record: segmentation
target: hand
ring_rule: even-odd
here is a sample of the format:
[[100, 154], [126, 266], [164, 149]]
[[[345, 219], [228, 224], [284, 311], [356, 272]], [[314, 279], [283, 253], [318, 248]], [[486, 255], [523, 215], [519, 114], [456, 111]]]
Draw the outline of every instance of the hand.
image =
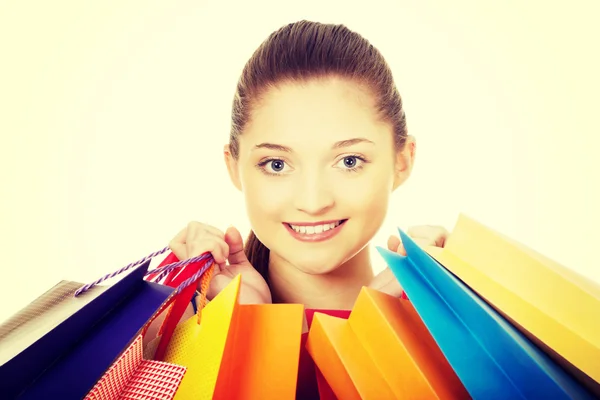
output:
[[[440, 247], [444, 247], [449, 232], [443, 227], [437, 226], [423, 225], [409, 228], [407, 234], [418, 246], [423, 247], [431, 246]], [[399, 283], [388, 266], [387, 268], [380, 273], [374, 278], [369, 287], [396, 297], [402, 297], [403, 291]], [[388, 240], [387, 245], [388, 249], [402, 255], [406, 256], [406, 252], [398, 236], [391, 235]]]
[[272, 302], [271, 294], [268, 286], [263, 278], [250, 263], [245, 254], [243, 246], [243, 240], [238, 230], [233, 227], [228, 228], [225, 233], [214, 227], [197, 222], [192, 222], [171, 241], [169, 247], [180, 260], [185, 260], [210, 252], [215, 262], [213, 274], [207, 295], [209, 301], [213, 298], [231, 282], [239, 273], [242, 277], [238, 303], [245, 304], [263, 304]]

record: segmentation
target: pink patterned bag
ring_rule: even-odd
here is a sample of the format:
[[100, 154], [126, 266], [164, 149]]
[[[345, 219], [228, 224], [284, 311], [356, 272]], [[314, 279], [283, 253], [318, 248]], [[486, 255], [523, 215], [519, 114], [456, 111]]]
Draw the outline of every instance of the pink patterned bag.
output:
[[84, 400], [148, 400], [152, 399], [169, 400], [173, 399], [186, 371], [185, 367], [159, 361], [143, 359], [143, 338], [141, 334], [110, 368], [87, 395]]

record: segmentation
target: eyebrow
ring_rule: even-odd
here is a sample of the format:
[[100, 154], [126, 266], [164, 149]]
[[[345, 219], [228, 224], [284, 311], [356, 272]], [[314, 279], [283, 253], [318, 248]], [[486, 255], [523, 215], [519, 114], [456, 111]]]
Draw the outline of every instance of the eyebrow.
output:
[[[338, 149], [352, 146], [358, 144], [363, 143], [376, 144], [370, 140], [363, 138], [354, 138], [352, 139], [344, 140], [336, 142], [332, 147], [332, 149]], [[262, 143], [254, 146], [253, 150], [264, 148], [284, 152], [291, 153], [292, 149], [289, 147], [277, 144], [269, 143]]]

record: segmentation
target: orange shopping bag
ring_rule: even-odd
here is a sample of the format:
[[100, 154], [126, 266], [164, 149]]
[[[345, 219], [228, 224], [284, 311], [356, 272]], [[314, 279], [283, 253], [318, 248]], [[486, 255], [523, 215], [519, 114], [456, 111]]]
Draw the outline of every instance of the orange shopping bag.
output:
[[586, 386], [600, 397], [600, 286], [592, 281], [464, 215], [460, 215], [455, 227], [443, 248], [427, 247], [427, 252], [448, 270], [461, 280], [543, 349], [561, 365], [572, 372]]
[[283, 400], [295, 398], [304, 307], [297, 304], [265, 304], [241, 305], [237, 303], [242, 278], [239, 274], [228, 286], [194, 316], [179, 324], [169, 342], [164, 359], [168, 363], [186, 366], [187, 370], [174, 399], [274, 399]]
[[316, 313], [308, 334], [307, 348], [314, 360], [316, 365], [337, 397], [341, 399], [436, 399], [468, 399], [470, 396], [444, 357], [410, 302], [364, 287], [361, 292], [348, 320]]

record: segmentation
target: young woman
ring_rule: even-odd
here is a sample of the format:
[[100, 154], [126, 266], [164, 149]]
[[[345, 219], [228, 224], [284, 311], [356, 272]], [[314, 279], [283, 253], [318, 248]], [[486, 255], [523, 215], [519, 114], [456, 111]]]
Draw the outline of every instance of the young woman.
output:
[[[388, 268], [375, 277], [370, 261], [369, 243], [382, 225], [388, 209], [391, 195], [409, 176], [415, 159], [415, 139], [407, 134], [406, 117], [390, 70], [381, 54], [364, 38], [344, 26], [301, 21], [283, 27], [270, 35], [255, 52], [246, 65], [239, 80], [233, 103], [230, 139], [224, 150], [224, 157], [233, 185], [243, 193], [252, 230], [245, 246], [238, 230], [231, 226], [225, 232], [202, 223], [192, 222], [171, 240], [170, 249], [182, 261], [210, 251], [217, 265], [206, 296], [213, 298], [238, 274], [243, 275], [239, 299], [240, 303], [303, 303], [307, 310], [314, 309], [347, 318], [362, 287], [369, 286], [394, 296], [402, 296], [402, 289]], [[303, 333], [297, 387], [297, 399], [319, 399], [314, 365], [304, 346], [307, 335]], [[418, 244], [443, 246], [447, 233], [442, 227], [420, 226], [408, 231]], [[391, 236], [387, 245], [390, 250], [404, 253], [399, 237]]]
[[[224, 157], [233, 185], [243, 193], [252, 230], [244, 248], [241, 234], [232, 226], [224, 232], [202, 223], [192, 222], [171, 241], [170, 248], [181, 261], [210, 251], [217, 264], [208, 294], [211, 299], [238, 274], [242, 274], [241, 303], [300, 303], [312, 309], [351, 309], [362, 286], [369, 286], [399, 297], [403, 291], [388, 268], [375, 277], [370, 262], [369, 243], [382, 225], [388, 209], [391, 194], [409, 177], [415, 158], [415, 139], [407, 134], [406, 116], [389, 67], [379, 51], [362, 37], [344, 26], [301, 21], [283, 27], [270, 35], [260, 46], [247, 63], [237, 86], [232, 109], [232, 125], [229, 142], [224, 149]], [[407, 232], [420, 244], [443, 246], [447, 232], [441, 227], [421, 226]], [[391, 250], [403, 252], [399, 237], [391, 237], [387, 244]]]

